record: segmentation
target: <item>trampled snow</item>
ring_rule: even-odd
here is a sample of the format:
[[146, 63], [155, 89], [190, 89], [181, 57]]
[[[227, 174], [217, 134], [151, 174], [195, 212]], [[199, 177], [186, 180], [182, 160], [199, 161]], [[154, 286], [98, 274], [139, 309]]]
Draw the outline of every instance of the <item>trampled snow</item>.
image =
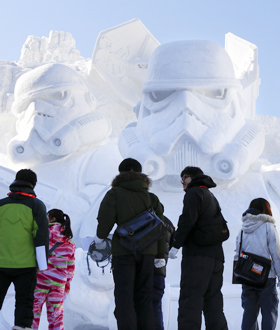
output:
[[[93, 261], [89, 260], [91, 271], [89, 275], [86, 257], [87, 251], [83, 250], [81, 239], [95, 235], [97, 223], [96, 218], [99, 205], [112, 180], [118, 173], [118, 165], [123, 158], [132, 157], [140, 161], [144, 170], [153, 180], [151, 191], [158, 195], [165, 208], [165, 215], [176, 225], [181, 212], [184, 194], [180, 182], [180, 172], [186, 165], [199, 166], [218, 183], [212, 191], [219, 201], [230, 230], [230, 239], [223, 244], [226, 257], [223, 288], [225, 313], [230, 330], [240, 329], [243, 310], [241, 306], [241, 286], [231, 284], [235, 238], [241, 226], [241, 216], [253, 198], [262, 197], [270, 201], [278, 231], [280, 227], [280, 149], [279, 118], [255, 115], [255, 107], [259, 89], [258, 48], [254, 45], [230, 33], [226, 35], [225, 48], [210, 41], [180, 41], [161, 45], [139, 20], [135, 19], [100, 33], [93, 48], [92, 59], [84, 59], [75, 47], [75, 42], [70, 33], [52, 31], [48, 37], [29, 36], [23, 47], [20, 60], [15, 62], [0, 61], [0, 124], [2, 133], [0, 137], [0, 198], [5, 197], [17, 170], [31, 167], [37, 174], [39, 180], [35, 190], [37, 196], [45, 202], [47, 209], [59, 208], [70, 216], [76, 245], [76, 271], [64, 309], [65, 330], [98, 329], [117, 329], [114, 314], [113, 280], [109, 265], [105, 269], [105, 276]], [[181, 251], [178, 258], [168, 262], [165, 293], [163, 299], [164, 322], [167, 330], [177, 329], [177, 313], [179, 292]], [[0, 314], [0, 330], [10, 329], [13, 324], [14, 302], [14, 292], [11, 286]], [[46, 311], [44, 309], [39, 329], [47, 329]]]

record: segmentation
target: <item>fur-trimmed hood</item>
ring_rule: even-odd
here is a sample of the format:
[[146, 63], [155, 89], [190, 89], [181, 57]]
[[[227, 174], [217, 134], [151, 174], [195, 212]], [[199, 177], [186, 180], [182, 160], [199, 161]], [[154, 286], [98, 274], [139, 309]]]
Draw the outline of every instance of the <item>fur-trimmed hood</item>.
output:
[[275, 219], [271, 216], [266, 214], [262, 214], [254, 215], [250, 213], [246, 213], [246, 214], [242, 216], [242, 222], [243, 222], [242, 226], [242, 230], [246, 233], [250, 233], [254, 231], [258, 228], [263, 224], [267, 222], [269, 222], [273, 224], [275, 224]]
[[138, 181], [145, 184], [146, 185], [148, 189], [151, 185], [151, 181], [147, 175], [139, 172], [130, 171], [128, 172], [122, 172], [113, 179], [111, 186], [114, 187], [118, 186], [123, 185], [123, 183], [134, 181]]

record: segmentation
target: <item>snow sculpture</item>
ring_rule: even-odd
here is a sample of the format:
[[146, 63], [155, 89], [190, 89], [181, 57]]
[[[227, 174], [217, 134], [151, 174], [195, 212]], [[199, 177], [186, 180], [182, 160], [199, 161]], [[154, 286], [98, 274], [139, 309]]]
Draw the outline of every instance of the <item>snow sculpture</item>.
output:
[[142, 86], [146, 79], [148, 62], [151, 55], [155, 49], [160, 44], [152, 34], [150, 33], [139, 19], [133, 19], [110, 29], [100, 32], [96, 42], [92, 57], [89, 75], [95, 78], [95, 71], [99, 72], [102, 76], [106, 78], [106, 82], [111, 86], [113, 91], [124, 101], [133, 107], [141, 97], [141, 92]]
[[[22, 50], [21, 61], [28, 72], [22, 73], [16, 83], [11, 111], [17, 118], [17, 135], [12, 138], [8, 145], [8, 155], [13, 163], [23, 163], [31, 165], [43, 182], [47, 182], [55, 187], [72, 194], [77, 194], [89, 204], [93, 203], [117, 173], [117, 167], [121, 159], [114, 137], [107, 140], [113, 125], [115, 137], [129, 123], [135, 119], [131, 104], [135, 103], [140, 93], [142, 84], [146, 78], [147, 65], [150, 55], [159, 44], [138, 18], [101, 32], [97, 39], [91, 60], [85, 60], [76, 49], [74, 40], [69, 33], [51, 31], [49, 38], [32, 36], [28, 38]], [[58, 63], [44, 64], [49, 61]], [[92, 218], [83, 222], [91, 221]]]
[[114, 282], [109, 266], [105, 268], [104, 275], [100, 276], [102, 269], [97, 267], [95, 262], [89, 258], [89, 266], [91, 270], [91, 274], [89, 275], [86, 257], [87, 253], [80, 248], [76, 250], [75, 258], [76, 256], [76, 270], [75, 275], [71, 284], [71, 288], [68, 299], [66, 301], [66, 307], [74, 312], [78, 312], [86, 317], [92, 324], [108, 328], [111, 330], [116, 330], [117, 328], [116, 320], [113, 313], [115, 308], [113, 291], [114, 287]]
[[47, 64], [22, 75], [18, 80], [15, 87], [15, 101], [12, 107], [12, 112], [18, 118], [17, 123], [17, 129], [18, 135], [12, 139], [8, 146], [8, 152], [13, 161], [18, 162], [31, 161], [46, 161], [73, 153], [86, 145], [97, 143], [104, 139], [110, 134], [111, 128], [110, 122], [101, 114], [94, 112], [95, 108], [94, 98], [83, 81], [80, 75], [67, 66], [60, 64]]
[[[158, 195], [165, 208], [165, 215], [176, 224], [181, 211], [183, 192], [180, 185], [178, 194], [165, 192], [163, 182], [173, 184], [173, 174], [177, 175], [186, 163], [200, 166], [212, 176], [228, 179], [242, 174], [261, 152], [264, 141], [260, 123], [265, 124], [266, 142], [264, 153], [240, 180], [219, 180], [214, 193], [219, 201], [230, 227], [231, 237], [225, 244], [226, 257], [224, 283], [225, 310], [228, 315], [232, 315], [232, 306], [240, 311], [240, 291], [231, 285], [233, 245], [235, 237], [240, 227], [240, 216], [252, 199], [261, 196], [273, 202], [273, 214], [279, 219], [280, 200], [279, 155], [279, 119], [260, 116], [255, 120], [255, 102], [258, 95], [259, 77], [256, 46], [231, 34], [227, 34], [225, 49], [211, 42], [177, 42], [161, 46], [140, 21], [136, 19], [101, 32], [97, 39], [91, 60], [83, 58], [75, 48], [74, 40], [69, 33], [51, 31], [49, 38], [29, 37], [23, 47], [20, 62], [0, 61], [0, 123], [2, 135], [0, 139], [0, 194], [5, 197], [18, 167], [31, 165], [39, 180], [35, 190], [39, 198], [44, 201], [48, 208], [60, 208], [70, 215], [75, 243], [81, 247], [81, 237], [94, 236], [97, 224], [95, 220], [100, 202], [105, 194], [122, 158], [118, 151], [116, 138], [126, 125], [118, 143], [123, 156], [134, 156], [140, 160], [146, 172], [154, 178], [162, 178], [153, 184], [152, 191]], [[101, 326], [113, 330], [117, 328], [114, 317], [113, 278], [108, 265], [104, 275], [94, 262], [90, 260], [91, 275], [87, 270], [86, 252], [78, 247], [76, 255], [77, 270], [73, 280], [70, 294], [65, 302], [66, 328], [70, 330], [96, 327]], [[168, 263], [166, 286], [163, 305], [166, 329], [176, 329], [179, 289], [180, 257]], [[10, 292], [0, 313], [0, 326], [11, 328], [13, 320], [14, 293]], [[130, 123], [136, 119], [131, 107], [137, 103], [143, 83], [144, 99], [134, 108], [139, 123]], [[229, 328], [237, 329], [241, 320], [236, 316], [229, 318]], [[100, 127], [88, 118], [98, 113], [102, 114], [98, 120]], [[82, 127], [77, 123], [85, 117], [89, 123]], [[149, 76], [146, 75], [148, 60], [158, 46], [149, 64]], [[12, 160], [8, 160], [6, 148], [10, 139], [9, 150]], [[10, 108], [17, 117], [17, 131], [13, 128], [15, 120]], [[110, 119], [114, 135], [106, 138], [110, 130]], [[47, 320], [43, 322], [40, 329], [46, 328]], [[25, 151], [19, 154], [21, 146]]]
[[[216, 43], [209, 41], [176, 41], [159, 46], [154, 52], [149, 62], [148, 71], [148, 77], [143, 87], [143, 100], [134, 108], [139, 122], [127, 126], [119, 137], [119, 149], [123, 157], [133, 157], [141, 162], [145, 172], [156, 180], [167, 176], [178, 175], [186, 165], [200, 166], [205, 172], [217, 178], [230, 179], [238, 176], [246, 172], [251, 164], [259, 157], [264, 147], [264, 135], [261, 126], [253, 121], [252, 110], [250, 116], [242, 96], [244, 89], [243, 81], [236, 78], [232, 61], [226, 50]], [[248, 80], [247, 74], [247, 87], [254, 83], [258, 88], [259, 80], [257, 75], [252, 81]], [[247, 93], [247, 106], [255, 101], [254, 96]], [[243, 48], [248, 48], [248, 42], [239, 38]], [[254, 67], [257, 67], [257, 61], [254, 57]], [[227, 42], [231, 44], [230, 35]], [[234, 39], [238, 38], [232, 35]]]
[[78, 61], [83, 59], [80, 55], [79, 49], [78, 51], [75, 46], [75, 41], [71, 34], [72, 33], [60, 32], [52, 30], [50, 33], [48, 38], [46, 37], [39, 38], [39, 37], [32, 35], [28, 37], [25, 43], [22, 48], [20, 60], [26, 62], [30, 63], [35, 62], [43, 62], [47, 63], [52, 62], [73, 62]]
[[96, 41], [92, 56], [88, 73], [88, 79], [94, 90], [95, 95], [101, 96], [102, 103], [96, 103], [101, 107], [97, 109], [102, 112], [111, 120], [112, 126], [112, 136], [118, 137], [121, 131], [130, 123], [136, 120], [135, 115], [132, 110], [134, 106], [141, 97], [141, 92], [142, 86], [147, 77], [147, 69], [149, 58], [153, 52], [160, 44], [152, 34], [147, 29], [139, 19], [133, 19], [129, 21], [100, 32]]

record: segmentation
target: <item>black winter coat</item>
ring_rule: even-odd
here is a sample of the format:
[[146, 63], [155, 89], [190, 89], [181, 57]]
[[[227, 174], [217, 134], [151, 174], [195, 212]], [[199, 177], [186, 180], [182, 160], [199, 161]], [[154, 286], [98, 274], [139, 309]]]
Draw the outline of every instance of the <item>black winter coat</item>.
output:
[[173, 246], [177, 248], [183, 247], [183, 256], [190, 256], [199, 255], [213, 257], [224, 261], [224, 252], [223, 254], [222, 244], [218, 244], [209, 246], [202, 246], [195, 244], [192, 240], [192, 231], [195, 230], [195, 226], [198, 221], [215, 217], [219, 211], [219, 204], [215, 197], [208, 189], [217, 186], [210, 177], [203, 174], [194, 177], [188, 185], [185, 193], [183, 205], [183, 211], [178, 222], [178, 227], [174, 235]]
[[[168, 218], [164, 216], [164, 221], [166, 229], [165, 240], [165, 247], [164, 258], [167, 265], [169, 251], [171, 247], [173, 239], [174, 234], [175, 232], [175, 228], [173, 224]], [[166, 276], [166, 266], [159, 268], [154, 267], [154, 274], [163, 275], [165, 278]], [[155, 257], [158, 258], [158, 256]]]
[[[132, 172], [123, 172], [116, 176], [112, 183], [112, 188], [107, 192], [100, 205], [97, 220], [98, 218], [97, 236], [100, 238], [106, 238], [115, 224], [119, 225], [124, 223], [148, 209], [152, 206], [157, 216], [163, 220], [163, 208], [157, 196], [147, 191], [151, 183], [147, 175], [141, 173], [130, 171]], [[165, 240], [164, 236], [160, 240], [154, 243], [144, 250], [141, 254], [159, 255], [159, 258], [163, 258], [165, 249]], [[115, 256], [132, 254], [120, 244], [118, 236], [115, 232], [112, 239], [112, 255]]]

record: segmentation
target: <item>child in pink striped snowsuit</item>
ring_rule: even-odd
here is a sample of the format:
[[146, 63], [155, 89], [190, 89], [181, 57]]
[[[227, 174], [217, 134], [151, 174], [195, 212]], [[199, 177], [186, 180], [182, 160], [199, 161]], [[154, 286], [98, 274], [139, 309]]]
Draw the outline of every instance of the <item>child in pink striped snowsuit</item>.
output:
[[42, 308], [46, 301], [47, 317], [49, 324], [49, 330], [64, 330], [63, 319], [63, 303], [70, 289], [70, 283], [74, 275], [75, 263], [75, 244], [70, 240], [73, 236], [70, 224], [70, 218], [60, 210], [56, 209], [53, 209], [48, 212], [49, 228], [49, 250], [58, 242], [61, 243], [49, 254], [48, 261], [48, 268], [43, 271], [38, 271], [37, 276], [37, 284], [34, 293], [34, 304], [33, 308], [34, 318], [32, 326], [33, 329], [38, 330]]

